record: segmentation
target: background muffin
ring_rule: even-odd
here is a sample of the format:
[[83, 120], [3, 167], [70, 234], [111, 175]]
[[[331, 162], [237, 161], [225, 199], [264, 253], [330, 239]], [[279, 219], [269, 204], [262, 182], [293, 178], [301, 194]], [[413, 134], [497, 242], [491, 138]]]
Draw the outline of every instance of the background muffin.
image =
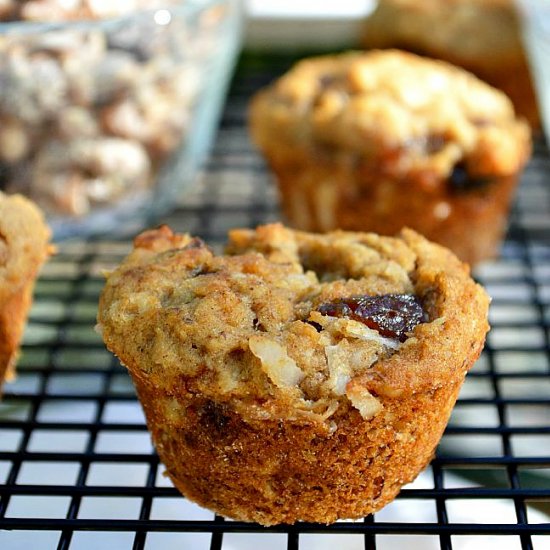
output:
[[291, 231], [278, 224], [231, 232], [227, 255], [216, 256], [200, 239], [174, 234], [166, 227], [144, 233], [136, 238], [134, 252], [109, 276], [100, 301], [98, 323], [107, 347], [129, 368], [155, 445], [172, 481], [185, 496], [226, 516], [267, 525], [302, 520], [329, 523], [345, 517], [357, 518], [382, 508], [427, 465], [443, 431], [465, 375], [480, 353], [487, 330], [488, 295], [469, 277], [467, 268], [448, 251], [407, 230], [396, 238], [343, 231], [320, 235]]
[[366, 22], [363, 41], [364, 46], [372, 48], [399, 48], [445, 60], [468, 69], [484, 80], [504, 91], [512, 100], [518, 113], [526, 117], [536, 129], [541, 125], [531, 76], [521, 40], [520, 18], [513, 0], [424, 0], [420, 2], [415, 0], [379, 0], [376, 9]]
[[445, 63], [394, 50], [363, 53], [355, 52], [303, 60], [277, 81], [254, 96], [250, 113], [250, 127], [253, 138], [277, 176], [284, 212], [291, 225], [301, 229], [325, 231], [337, 228], [373, 231], [391, 236], [406, 225], [454, 250], [462, 260], [472, 263], [495, 256], [506, 226], [507, 216], [518, 177], [530, 153], [530, 132], [527, 124], [516, 118], [511, 102], [506, 96], [465, 71]]
[[32, 202], [19, 195], [8, 196], [0, 192], [0, 389], [4, 379], [13, 376], [20, 340], [22, 336], [28, 312], [32, 302], [32, 295], [35, 279], [41, 266], [51, 251], [48, 244], [50, 232], [44, 221], [42, 214]]

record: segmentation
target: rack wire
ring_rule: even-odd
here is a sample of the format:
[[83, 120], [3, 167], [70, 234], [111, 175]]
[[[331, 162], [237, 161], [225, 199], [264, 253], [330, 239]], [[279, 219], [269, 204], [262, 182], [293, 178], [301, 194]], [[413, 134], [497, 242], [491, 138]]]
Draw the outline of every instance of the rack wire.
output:
[[[501, 259], [482, 266], [475, 274], [492, 296], [491, 317], [492, 329], [482, 356], [469, 376], [432, 464], [387, 507], [361, 521], [342, 521], [330, 526], [303, 523], [269, 528], [224, 519], [185, 500], [162, 475], [163, 468], [151, 445], [142, 414], [127, 373], [105, 349], [94, 329], [97, 299], [103, 283], [101, 273], [117, 264], [131, 246], [127, 240], [67, 242], [47, 265], [39, 281], [20, 360], [18, 381], [7, 385], [0, 406], [0, 549], [11, 549], [183, 548], [219, 550], [240, 549], [393, 549], [408, 546], [409, 550], [540, 549], [550, 548], [550, 220], [550, 153], [540, 139], [521, 183]], [[287, 68], [292, 59], [250, 57], [241, 63], [232, 87], [218, 137], [201, 184], [184, 196], [181, 206], [165, 220], [177, 229], [199, 235], [216, 246], [231, 226], [253, 226], [279, 218], [276, 193], [262, 161], [250, 145], [244, 125], [249, 94]]]

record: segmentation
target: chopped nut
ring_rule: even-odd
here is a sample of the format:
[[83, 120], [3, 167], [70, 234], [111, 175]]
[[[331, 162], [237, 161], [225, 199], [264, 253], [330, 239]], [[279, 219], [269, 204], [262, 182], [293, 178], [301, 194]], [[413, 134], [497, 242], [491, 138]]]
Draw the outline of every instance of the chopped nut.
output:
[[[54, 28], [34, 33], [16, 33], [4, 36], [0, 42], [0, 159], [4, 164], [2, 187], [11, 193], [22, 192], [35, 200], [50, 214], [83, 217], [97, 206], [111, 205], [127, 197], [135, 200], [136, 192], [153, 186], [164, 161], [179, 147], [188, 132], [195, 104], [204, 85], [204, 64], [214, 52], [218, 42], [217, 23], [198, 22], [192, 28], [184, 18], [174, 13], [169, 25], [158, 25], [152, 17], [126, 18], [113, 31], [101, 26]], [[132, 0], [115, 4], [102, 0], [31, 0], [23, 2], [0, 0], [0, 20], [67, 21], [78, 19], [94, 20], [142, 10], [179, 4], [179, 0]]]
[[10, 163], [20, 162], [27, 154], [30, 146], [28, 137], [22, 124], [14, 120], [8, 121], [0, 120], [0, 159], [5, 162]]

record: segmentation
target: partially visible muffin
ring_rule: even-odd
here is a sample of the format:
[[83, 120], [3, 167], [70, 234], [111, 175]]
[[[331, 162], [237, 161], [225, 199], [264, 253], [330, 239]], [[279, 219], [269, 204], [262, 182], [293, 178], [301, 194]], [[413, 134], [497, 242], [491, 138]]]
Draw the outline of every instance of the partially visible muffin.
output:
[[51, 252], [49, 241], [51, 234], [39, 209], [29, 200], [19, 195], [8, 196], [0, 192], [0, 389], [4, 380], [13, 377], [19, 346], [32, 300], [32, 296], [35, 280], [40, 268]]
[[519, 175], [530, 154], [531, 140], [528, 124], [516, 117], [511, 103], [505, 95], [463, 70], [445, 63], [394, 50], [366, 52], [356, 52], [306, 59], [254, 97], [250, 108], [250, 125], [252, 137], [275, 173], [285, 215], [292, 226], [305, 230], [326, 231], [334, 229], [366, 230], [391, 236], [406, 225], [450, 248], [463, 260], [472, 264], [496, 255], [507, 224], [507, 217]]
[[481, 352], [487, 330], [488, 295], [470, 278], [468, 270], [451, 252], [406, 229], [397, 238], [338, 231], [322, 235], [293, 231], [277, 224], [231, 231], [226, 254], [218, 256], [198, 238], [175, 234], [166, 226], [140, 234], [135, 240], [133, 251], [108, 278], [99, 305], [98, 326], [108, 348], [126, 365], [133, 379], [154, 443], [172, 481], [186, 497], [225, 516], [268, 525], [302, 520], [329, 523], [342, 518], [358, 518], [382, 508], [427, 465], [444, 430], [464, 377]]
[[465, 68], [506, 93], [512, 100], [518, 113], [527, 118], [535, 128], [540, 127], [540, 120], [533, 83], [521, 39], [520, 19], [514, 0], [378, 0], [376, 9], [366, 21], [362, 45], [371, 48], [399, 48], [447, 61]]

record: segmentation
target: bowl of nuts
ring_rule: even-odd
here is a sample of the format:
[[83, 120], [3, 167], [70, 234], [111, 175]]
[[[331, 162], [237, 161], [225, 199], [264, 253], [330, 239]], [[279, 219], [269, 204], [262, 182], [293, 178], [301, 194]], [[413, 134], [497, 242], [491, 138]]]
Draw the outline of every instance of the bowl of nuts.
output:
[[134, 231], [170, 208], [186, 186], [195, 181], [212, 141], [230, 77], [239, 50], [242, 18], [240, 0], [3, 0], [0, 4], [0, 190], [27, 195], [43, 208], [57, 239], [105, 233]]

